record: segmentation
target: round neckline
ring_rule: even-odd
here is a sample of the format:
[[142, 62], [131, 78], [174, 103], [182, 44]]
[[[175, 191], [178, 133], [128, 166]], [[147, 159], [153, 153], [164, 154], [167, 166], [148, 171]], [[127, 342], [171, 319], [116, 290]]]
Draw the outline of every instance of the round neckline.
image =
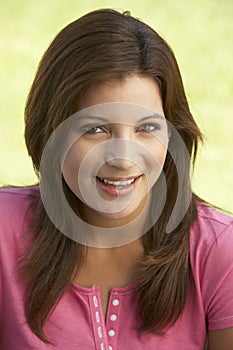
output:
[[[131, 283], [121, 287], [112, 287], [110, 290], [110, 294], [124, 294], [131, 293], [135, 292], [136, 288], [136, 282], [131, 282]], [[76, 290], [83, 294], [91, 294], [94, 292], [100, 292], [101, 290], [100, 286], [95, 284], [90, 287], [85, 287], [73, 282], [71, 285], [72, 289]]]

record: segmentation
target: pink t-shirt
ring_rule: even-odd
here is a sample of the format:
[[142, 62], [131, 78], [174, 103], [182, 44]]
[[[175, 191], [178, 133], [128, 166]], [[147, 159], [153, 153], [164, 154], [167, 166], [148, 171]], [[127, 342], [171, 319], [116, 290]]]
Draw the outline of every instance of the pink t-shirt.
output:
[[233, 327], [233, 219], [202, 204], [198, 204], [198, 220], [193, 226], [190, 233], [191, 237], [190, 248], [191, 263], [195, 284], [194, 294], [188, 296], [187, 302], [182, 316], [163, 338], [148, 333], [138, 338], [135, 329], [140, 323], [140, 318], [137, 308], [137, 294], [133, 284], [120, 288], [112, 288], [110, 295], [106, 323], [102, 312], [99, 286], [84, 288], [74, 284], [67, 290], [55, 308], [44, 328], [45, 334], [54, 345], [46, 345], [32, 333], [26, 321], [24, 300], [26, 287], [20, 280], [17, 271], [19, 264], [19, 259], [32, 242], [31, 238], [24, 239], [23, 235], [27, 229], [30, 218], [33, 214], [32, 203], [33, 198], [38, 192], [38, 187], [0, 189], [0, 350], [7, 350], [107, 350], [146, 350], [184, 350], [204, 350], [206, 329], [213, 330]]

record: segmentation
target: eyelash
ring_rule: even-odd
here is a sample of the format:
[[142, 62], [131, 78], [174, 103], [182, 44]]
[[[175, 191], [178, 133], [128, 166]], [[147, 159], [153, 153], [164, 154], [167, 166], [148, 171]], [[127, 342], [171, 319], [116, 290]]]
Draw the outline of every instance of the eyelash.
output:
[[[161, 130], [161, 126], [158, 124], [148, 123], [144, 123], [146, 124], [142, 124], [138, 129], [142, 129], [138, 131], [143, 131], [149, 133], [156, 131]], [[145, 126], [149, 126], [153, 128], [153, 130], [146, 130]]]
[[96, 134], [100, 132], [96, 132], [92, 130], [98, 128], [101, 129], [101, 131], [105, 131], [103, 127], [104, 126], [98, 125], [87, 125], [81, 128], [82, 135], [83, 134]]
[[[146, 124], [143, 124], [137, 128], [137, 131], [142, 132], [151, 133], [155, 131], [161, 130], [161, 126], [158, 124], [148, 123], [144, 123]], [[92, 129], [101, 129], [101, 132], [106, 132], [107, 131], [103, 126], [99, 125], [86, 125], [88, 126], [84, 126], [81, 130], [82, 134], [91, 134], [96, 135], [94, 134], [99, 134], [100, 132], [97, 132]], [[146, 127], [144, 126], [148, 126], [153, 128], [153, 130], [146, 130]]]

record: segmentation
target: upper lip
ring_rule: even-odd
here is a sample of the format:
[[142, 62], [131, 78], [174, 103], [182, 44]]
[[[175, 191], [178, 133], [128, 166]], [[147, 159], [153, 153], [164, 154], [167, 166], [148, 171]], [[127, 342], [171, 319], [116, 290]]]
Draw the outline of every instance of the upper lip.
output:
[[102, 179], [105, 179], [111, 181], [124, 181], [132, 179], [137, 178], [142, 175], [140, 174], [141, 175], [137, 175], [122, 177], [113, 177], [99, 176], [100, 175], [96, 176]]

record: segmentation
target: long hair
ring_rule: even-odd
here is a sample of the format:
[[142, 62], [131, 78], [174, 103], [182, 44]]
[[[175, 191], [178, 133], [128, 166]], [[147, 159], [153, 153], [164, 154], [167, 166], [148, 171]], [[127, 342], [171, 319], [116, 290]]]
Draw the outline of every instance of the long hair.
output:
[[[167, 188], [166, 200], [161, 214], [156, 222], [143, 238], [145, 253], [143, 258], [138, 261], [135, 273], [138, 291], [138, 308], [142, 318], [141, 331], [149, 331], [160, 335], [168, 327], [172, 326], [181, 315], [184, 308], [192, 274], [189, 259], [189, 237], [190, 227], [196, 218], [195, 197], [191, 191], [189, 176], [191, 159], [195, 160], [198, 142], [201, 138], [201, 134], [190, 112], [177, 62], [171, 49], [161, 36], [148, 26], [128, 13], [120, 13], [109, 8], [92, 12], [71, 23], [57, 35], [43, 56], [29, 94], [25, 110], [25, 138], [28, 151], [32, 159], [36, 173], [40, 176], [39, 172], [42, 153], [51, 134], [64, 120], [76, 112], [78, 103], [93, 85], [112, 80], [123, 80], [131, 75], [135, 75], [152, 78], [159, 86], [165, 116], [179, 134], [188, 152], [189, 158], [182, 166], [182, 174], [178, 173], [175, 160], [168, 151], [163, 170], [165, 176]], [[30, 230], [35, 236], [35, 242], [23, 263], [24, 278], [29, 282], [30, 288], [27, 300], [27, 320], [33, 332], [46, 343], [48, 340], [43, 332], [43, 326], [56, 304], [68, 288], [81, 267], [84, 256], [84, 247], [63, 235], [48, 218], [40, 196], [35, 204], [35, 215]], [[178, 196], [188, 206], [178, 225], [174, 226], [169, 234], [166, 232], [170, 217], [180, 208], [176, 205]], [[64, 182], [64, 189], [70, 201], [75, 200], [75, 196]], [[177, 155], [179, 159], [179, 149]]]

